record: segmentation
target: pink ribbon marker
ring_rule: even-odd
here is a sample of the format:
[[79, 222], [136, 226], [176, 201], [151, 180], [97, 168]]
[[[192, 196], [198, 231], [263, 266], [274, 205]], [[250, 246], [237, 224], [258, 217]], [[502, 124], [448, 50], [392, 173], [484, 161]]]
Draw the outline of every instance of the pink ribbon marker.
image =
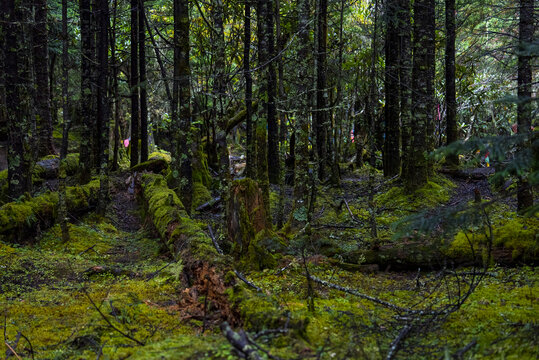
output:
[[124, 140], [123, 141], [124, 147], [126, 147], [126, 149], [129, 145], [130, 140], [129, 138]]

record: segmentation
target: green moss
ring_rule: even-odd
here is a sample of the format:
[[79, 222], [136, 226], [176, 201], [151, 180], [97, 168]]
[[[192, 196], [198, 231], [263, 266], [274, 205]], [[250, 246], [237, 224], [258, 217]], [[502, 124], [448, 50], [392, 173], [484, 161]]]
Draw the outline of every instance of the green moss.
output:
[[283, 251], [286, 247], [285, 241], [272, 231], [266, 229], [257, 233], [253, 240], [250, 241], [245, 255], [241, 257], [241, 262], [244, 267], [255, 270], [262, 270], [268, 268], [273, 268], [277, 265], [276, 257], [278, 253]]
[[131, 171], [137, 171], [139, 172], [144, 171], [148, 171], [156, 173], [165, 173], [168, 169], [169, 163], [165, 160], [161, 158], [157, 158], [159, 159], [151, 159], [149, 160], [136, 165], [131, 168]]
[[176, 257], [183, 256], [189, 257], [189, 261], [194, 259], [208, 261], [214, 264], [222, 261], [216, 251], [211, 240], [200, 228], [197, 223], [190, 219], [180, 200], [174, 191], [169, 189], [163, 176], [152, 174], [144, 174], [142, 178], [142, 196], [145, 204], [147, 214], [151, 219], [161, 238], [167, 245], [171, 253]]
[[[539, 253], [539, 236], [537, 230], [539, 227], [539, 220], [535, 218], [525, 218], [518, 216], [514, 213], [509, 212], [505, 214], [505, 219], [499, 220], [492, 226], [494, 248], [510, 250], [511, 254], [513, 260], [520, 259], [526, 261], [532, 261], [537, 260]], [[480, 254], [487, 244], [487, 235], [489, 232], [488, 228], [481, 228], [465, 233], [461, 231], [456, 235], [447, 252], [448, 255], [454, 257], [463, 256], [471, 256], [471, 252], [470, 241], [474, 247], [476, 254]]]
[[170, 164], [171, 160], [171, 156], [170, 153], [163, 150], [158, 150], [153, 152], [148, 156], [149, 161], [150, 160], [156, 160], [160, 159], [164, 160], [168, 163]]
[[212, 184], [212, 179], [209, 171], [208, 164], [207, 154], [203, 150], [201, 146], [192, 161], [192, 179], [193, 183], [199, 183], [203, 184], [207, 188], [211, 188]]
[[213, 198], [211, 194], [204, 184], [200, 182], [195, 182], [193, 183], [192, 202], [192, 208], [195, 209], [201, 205], [202, 205], [212, 200]]
[[[53, 224], [57, 215], [58, 193], [49, 191], [39, 196], [17, 203], [14, 202], [3, 205], [0, 209], [0, 236], [7, 240], [15, 241], [22, 240], [26, 234], [35, 232], [38, 223], [42, 229], [47, 228]], [[83, 186], [68, 187], [66, 190], [67, 196], [66, 201], [69, 213], [77, 213], [83, 211], [88, 210], [91, 204], [96, 204], [99, 187], [99, 181], [95, 180]]]

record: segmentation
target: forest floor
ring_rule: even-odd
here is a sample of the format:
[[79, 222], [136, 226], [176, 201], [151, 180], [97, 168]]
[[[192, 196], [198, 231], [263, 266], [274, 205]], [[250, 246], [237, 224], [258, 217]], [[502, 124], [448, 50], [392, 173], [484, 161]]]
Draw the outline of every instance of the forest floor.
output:
[[[537, 219], [519, 220], [512, 200], [497, 201], [488, 211], [493, 224], [523, 221], [522, 232], [495, 245], [509, 248], [516, 260], [509, 266], [502, 266], [493, 261], [485, 273], [481, 267], [459, 267], [433, 262], [421, 269], [403, 264], [402, 268], [373, 266], [357, 251], [393, 246], [396, 220], [429, 209], [433, 212], [448, 206], [473, 202], [475, 188], [486, 202], [497, 197], [485, 177], [474, 181], [437, 175], [424, 192], [409, 198], [399, 191], [397, 180], [387, 181], [376, 171], [370, 188], [368, 171], [362, 170], [343, 175], [341, 188], [321, 187], [309, 237], [289, 236], [289, 249], [276, 256], [278, 266], [273, 269], [242, 271], [251, 286], [239, 281], [227, 293], [240, 314], [242, 326], [256, 345], [262, 359], [374, 359], [398, 357], [403, 359], [464, 358], [485, 359], [502, 358], [539, 359], [539, 276], [529, 261], [518, 260], [524, 247], [537, 246]], [[91, 213], [70, 221], [70, 243], [62, 244], [59, 226], [55, 225], [24, 245], [0, 242], [0, 307], [3, 331], [0, 353], [10, 357], [41, 359], [232, 359], [237, 353], [215, 324], [189, 315], [180, 305], [182, 296], [182, 266], [171, 258], [137, 201], [131, 173], [123, 171], [112, 178], [111, 203], [104, 218]], [[194, 215], [203, 231], [209, 222], [218, 234], [222, 224], [222, 213], [207, 212]], [[271, 207], [274, 217], [278, 214], [278, 190], [274, 188], [271, 195]], [[523, 245], [517, 242], [520, 235], [531, 232], [535, 243]], [[285, 217], [291, 208], [291, 188], [286, 188]], [[372, 240], [373, 215], [378, 236]], [[371, 188], [377, 189], [370, 204], [368, 197]], [[477, 251], [485, 251], [479, 239]]]

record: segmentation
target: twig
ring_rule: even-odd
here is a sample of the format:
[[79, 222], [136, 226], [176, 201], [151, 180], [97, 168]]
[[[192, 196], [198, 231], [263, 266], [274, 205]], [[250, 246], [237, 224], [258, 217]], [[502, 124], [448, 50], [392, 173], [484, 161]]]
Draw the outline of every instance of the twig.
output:
[[443, 314], [449, 312], [446, 310], [435, 311], [421, 310], [415, 310], [403, 308], [386, 301], [364, 294], [352, 289], [346, 288], [339, 285], [330, 283], [326, 281], [320, 279], [314, 276], [310, 276], [311, 280], [320, 284], [343, 292], [365, 299], [386, 307], [398, 312], [420, 315], [438, 315]]
[[472, 341], [462, 348], [457, 351], [452, 357], [455, 359], [461, 359], [465, 353], [475, 346], [477, 344], [477, 340], [475, 339], [472, 340]]
[[343, 200], [347, 209], [348, 212], [354, 222], [360, 223], [359, 219], [352, 213], [348, 203], [346, 199], [344, 197]]
[[249, 286], [255, 289], [259, 292], [263, 292], [263, 290], [259, 287], [253, 283], [249, 281], [238, 271], [234, 269], [234, 273], [235, 273], [237, 277]]
[[256, 351], [251, 345], [244, 331], [237, 332], [233, 331], [226, 320], [220, 326], [223, 333], [230, 344], [242, 355], [247, 359], [256, 360], [261, 360], [261, 358]]
[[223, 252], [216, 240], [212, 229], [211, 225], [208, 224], [208, 226], [209, 234], [214, 246], [219, 254], [222, 255], [223, 255]]
[[275, 334], [287, 334], [289, 329], [283, 328], [279, 329], [269, 329], [261, 331], [253, 335], [252, 338], [256, 340], [257, 339], [261, 337], [270, 335]]
[[22, 333], [20, 333], [22, 338], [24, 338], [28, 343], [30, 347], [30, 350], [31, 354], [33, 360], [34, 358], [34, 352], [32, 344], [28, 338]]
[[90, 250], [94, 250], [95, 253], [99, 255], [99, 254], [96, 250], [92, 249], [98, 244], [95, 244], [91, 246], [79, 253], [78, 256], [79, 256], [89, 251]]
[[152, 279], [160, 272], [175, 262], [170, 262], [168, 263], [159, 269], [154, 272], [150, 273], [145, 281], [148, 281]]
[[107, 323], [111, 328], [119, 333], [123, 336], [135, 342], [139, 345], [144, 346], [145, 344], [137, 339], [125, 333], [112, 324], [110, 321], [102, 312], [92, 299], [84, 287], [83, 291], [86, 297], [88, 298], [92, 305], [100, 315]]
[[411, 330], [413, 325], [409, 324], [408, 324], [400, 331], [398, 336], [394, 339], [390, 346], [390, 349], [386, 357], [386, 360], [391, 360], [396, 355], [399, 348], [400, 343], [407, 335]]
[[12, 354], [16, 356], [19, 360], [23, 360], [22, 359], [16, 352], [9, 344], [6, 340], [5, 344], [9, 349], [11, 352], [11, 354], [8, 353], [7, 357]]

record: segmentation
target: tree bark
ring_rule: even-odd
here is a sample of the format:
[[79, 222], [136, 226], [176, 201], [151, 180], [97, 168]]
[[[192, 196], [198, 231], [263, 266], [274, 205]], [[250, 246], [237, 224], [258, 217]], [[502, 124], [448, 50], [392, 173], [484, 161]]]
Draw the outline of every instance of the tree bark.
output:
[[408, 179], [414, 175], [408, 172], [408, 165], [411, 161], [410, 157], [411, 153], [410, 149], [411, 145], [411, 130], [413, 126], [411, 108], [412, 94], [411, 90], [412, 86], [411, 81], [412, 62], [411, 41], [411, 17], [410, 0], [399, 0], [398, 20], [399, 42], [398, 48], [399, 54], [398, 64], [399, 82], [400, 113], [402, 128], [401, 137], [402, 141], [401, 146], [401, 151], [402, 155], [401, 162], [401, 178]]

